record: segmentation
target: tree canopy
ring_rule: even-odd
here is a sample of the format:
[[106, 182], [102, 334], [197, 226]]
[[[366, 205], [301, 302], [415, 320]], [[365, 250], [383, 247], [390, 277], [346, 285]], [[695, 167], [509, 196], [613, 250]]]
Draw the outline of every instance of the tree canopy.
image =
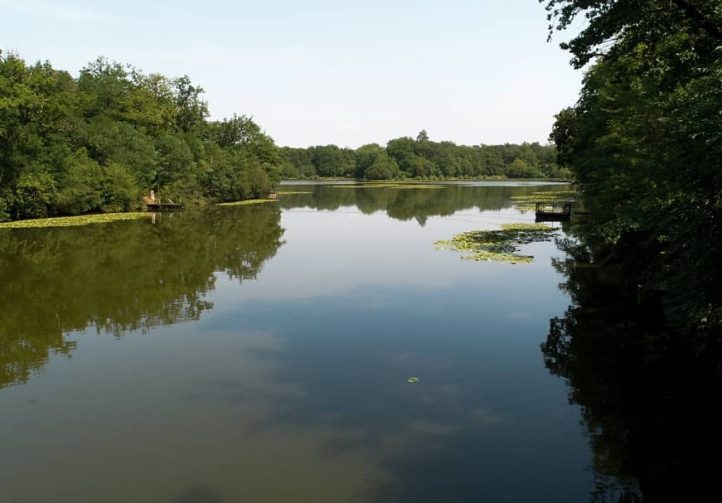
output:
[[588, 65], [578, 103], [559, 113], [551, 137], [557, 146], [558, 161], [570, 166], [581, 186], [588, 215], [575, 229], [591, 250], [596, 263], [618, 272], [630, 288], [640, 288], [643, 295], [662, 295], [666, 314], [676, 326], [685, 328], [700, 347], [710, 350], [719, 342], [722, 325], [722, 263], [719, 259], [722, 243], [722, 173], [719, 160], [722, 156], [722, 3], [711, 0], [542, 0], [548, 10], [551, 30], [567, 28], [578, 17], [586, 18], [586, 28], [562, 46], [570, 51], [575, 67]]
[[570, 176], [570, 172], [556, 163], [555, 146], [536, 143], [464, 146], [447, 141], [433, 142], [423, 129], [415, 138], [403, 137], [390, 140], [385, 148], [376, 144], [365, 145], [355, 150], [340, 148], [334, 145], [316, 146], [306, 149], [285, 147], [281, 149], [283, 160], [283, 176], [289, 178], [334, 177], [352, 177], [371, 180], [402, 178], [417, 178], [422, 179], [501, 177], [528, 178], [565, 178]]
[[157, 74], [147, 75], [132, 67], [100, 58], [84, 67], [76, 79], [65, 71], [53, 68], [49, 62], [28, 64], [17, 55], [0, 53], [0, 220], [114, 211], [126, 211], [141, 206], [143, 193], [153, 190], [161, 196], [189, 201], [212, 200], [224, 201], [265, 195], [277, 179], [282, 157], [274, 143], [249, 116], [238, 116], [222, 121], [208, 121], [208, 105], [203, 99], [203, 89], [192, 84], [188, 77], [170, 78]]

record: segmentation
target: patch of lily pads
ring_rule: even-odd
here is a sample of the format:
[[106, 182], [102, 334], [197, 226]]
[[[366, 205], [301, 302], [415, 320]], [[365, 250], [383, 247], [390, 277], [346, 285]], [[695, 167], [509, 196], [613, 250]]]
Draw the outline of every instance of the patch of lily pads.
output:
[[0, 223], [0, 229], [17, 229], [40, 228], [69, 227], [81, 226], [93, 224], [110, 223], [120, 221], [136, 220], [149, 217], [149, 213], [141, 212], [130, 212], [128, 213], [118, 213], [96, 214], [66, 217], [57, 217], [38, 219], [32, 219], [15, 221]]
[[445, 189], [446, 185], [415, 183], [394, 183], [372, 182], [370, 183], [347, 184], [331, 185], [329, 186], [333, 188], [351, 188], [355, 189], [360, 188], [382, 188], [405, 189]]
[[521, 263], [529, 263], [533, 261], [533, 256], [522, 255], [518, 252], [521, 246], [529, 243], [547, 241], [557, 229], [543, 224], [503, 224], [500, 230], [483, 230], [471, 231], [458, 234], [450, 240], [437, 241], [435, 245], [437, 249], [454, 251], [462, 253], [462, 259], [478, 261], [489, 261], [510, 263], [514, 264]]
[[536, 203], [541, 203], [550, 204], [574, 201], [577, 194], [577, 192], [573, 190], [564, 190], [562, 191], [539, 191], [528, 194], [511, 196], [514, 206], [521, 211], [534, 211]]
[[277, 202], [277, 199], [264, 198], [260, 199], [250, 199], [231, 202], [218, 203], [218, 206], [243, 206], [261, 204], [273, 202]]

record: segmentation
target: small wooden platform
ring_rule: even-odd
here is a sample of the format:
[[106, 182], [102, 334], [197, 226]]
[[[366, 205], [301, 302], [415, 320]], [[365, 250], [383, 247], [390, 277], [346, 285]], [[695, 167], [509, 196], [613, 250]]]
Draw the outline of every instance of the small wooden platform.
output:
[[146, 206], [147, 211], [171, 211], [184, 209], [184, 204], [172, 203], [147, 203]]
[[569, 221], [571, 216], [572, 204], [571, 202], [556, 203], [540, 203], [539, 201], [536, 205], [536, 222], [564, 222]]

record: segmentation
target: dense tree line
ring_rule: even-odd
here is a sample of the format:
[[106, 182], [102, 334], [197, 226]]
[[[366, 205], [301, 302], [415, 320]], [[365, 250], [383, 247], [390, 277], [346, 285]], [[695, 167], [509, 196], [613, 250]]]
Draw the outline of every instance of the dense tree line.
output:
[[424, 130], [416, 138], [404, 137], [390, 140], [385, 147], [376, 144], [367, 144], [355, 150], [330, 145], [305, 148], [281, 148], [284, 178], [345, 177], [372, 180], [407, 178], [429, 179], [452, 178], [508, 177], [515, 178], [569, 177], [570, 172], [557, 166], [555, 148], [551, 145], [542, 145], [535, 143], [466, 146], [447, 141], [441, 142], [431, 141]]
[[0, 52], [0, 220], [113, 211], [125, 211], [140, 207], [143, 194], [153, 189], [163, 198], [227, 201], [261, 196], [268, 192], [277, 178], [281, 157], [273, 141], [248, 117], [238, 116], [219, 122], [209, 121], [207, 105], [202, 98], [203, 90], [184, 77], [172, 79], [156, 74], [147, 75], [132, 68], [100, 58], [84, 67], [77, 78], [46, 63], [28, 64], [17, 56]]
[[661, 295], [667, 318], [693, 338], [700, 351], [714, 350], [722, 324], [722, 169], [722, 112], [722, 4], [716, 0], [672, 0], [666, 3], [653, 0], [541, 0], [549, 12], [550, 30], [563, 30], [578, 17], [585, 17], [587, 27], [563, 46], [570, 51], [575, 68], [587, 67], [580, 97], [576, 105], [559, 113], [551, 137], [557, 145], [560, 163], [571, 167], [581, 187], [588, 217], [577, 222], [575, 231], [590, 249], [594, 262], [644, 297]]

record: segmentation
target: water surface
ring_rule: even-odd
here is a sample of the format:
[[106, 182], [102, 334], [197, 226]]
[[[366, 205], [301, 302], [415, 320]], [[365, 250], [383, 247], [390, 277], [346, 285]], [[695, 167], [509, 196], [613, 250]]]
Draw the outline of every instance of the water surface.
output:
[[460, 232], [534, 220], [512, 207], [510, 196], [565, 186], [485, 182], [448, 184], [444, 189], [363, 188], [294, 184], [278, 203], [166, 214], [150, 220], [66, 229], [20, 230], [0, 232], [0, 500], [18, 502], [66, 501], [81, 502], [342, 502], [585, 501], [592, 491], [591, 458], [578, 408], [569, 404], [566, 384], [546, 370], [540, 348], [547, 335], [550, 319], [563, 313], [569, 302], [550, 259], [561, 254], [550, 241], [525, 247], [537, 259], [528, 265], [464, 262], [456, 253], [436, 251], [432, 243]]

